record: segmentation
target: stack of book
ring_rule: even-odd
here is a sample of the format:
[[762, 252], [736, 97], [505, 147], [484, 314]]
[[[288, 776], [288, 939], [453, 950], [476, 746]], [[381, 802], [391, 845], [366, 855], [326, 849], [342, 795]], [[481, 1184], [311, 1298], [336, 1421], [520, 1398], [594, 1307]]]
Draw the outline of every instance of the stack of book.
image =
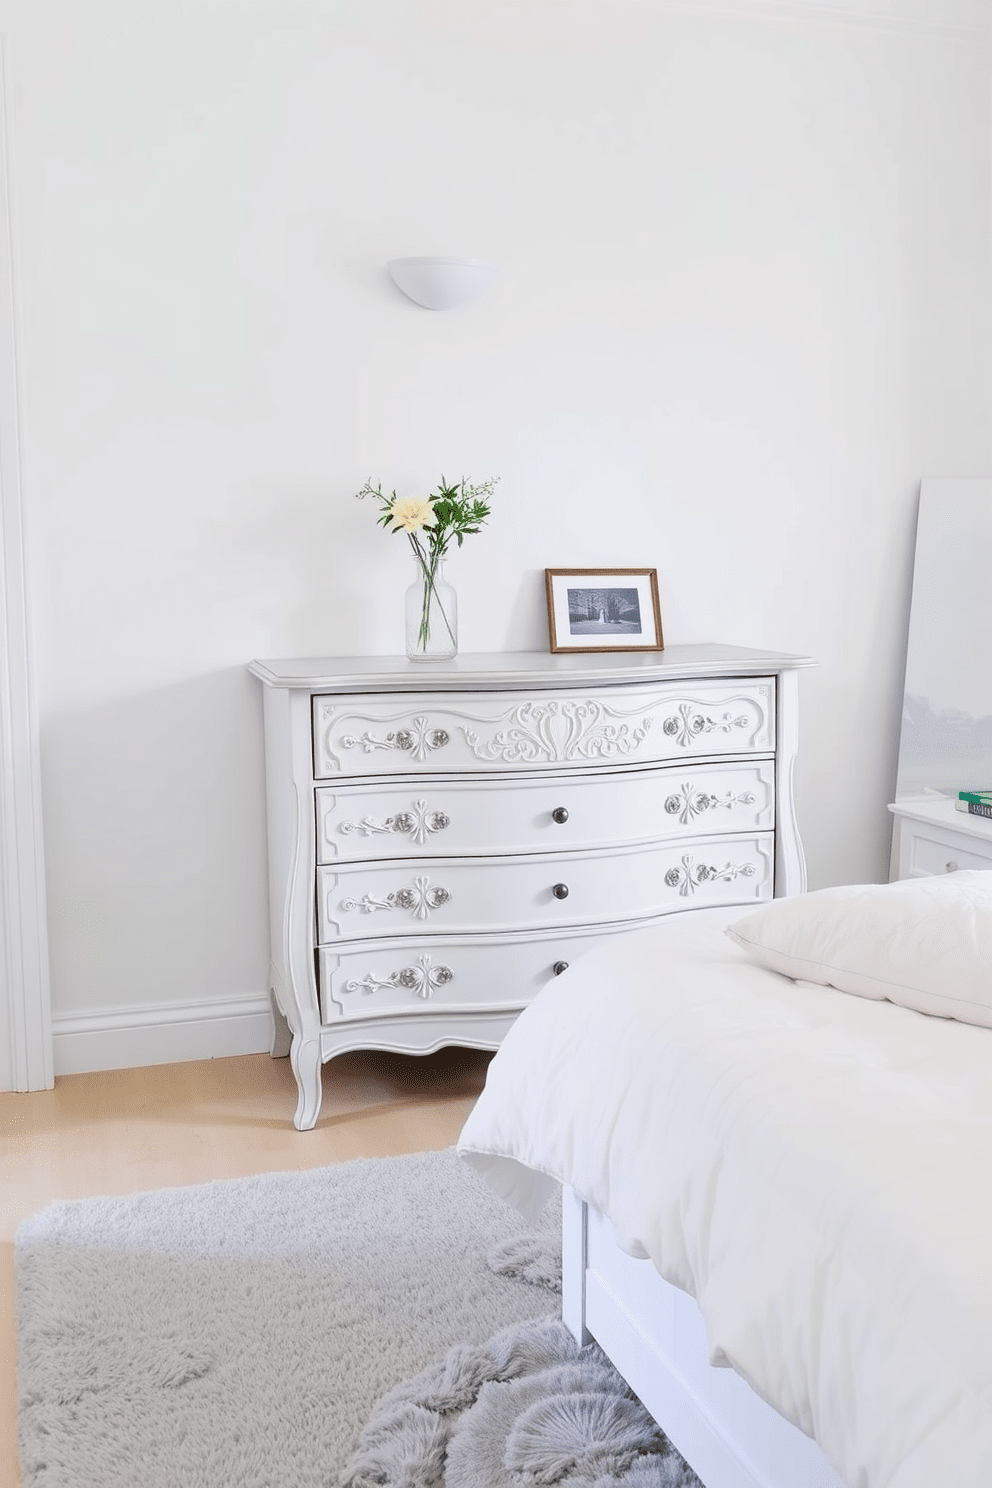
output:
[[988, 790], [959, 791], [955, 804], [957, 810], [973, 815], [992, 819], [992, 789]]

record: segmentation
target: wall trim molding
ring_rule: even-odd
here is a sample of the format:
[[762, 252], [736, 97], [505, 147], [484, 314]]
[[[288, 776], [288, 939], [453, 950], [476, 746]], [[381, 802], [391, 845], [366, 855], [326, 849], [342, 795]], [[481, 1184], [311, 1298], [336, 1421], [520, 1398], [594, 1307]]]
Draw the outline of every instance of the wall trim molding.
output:
[[19, 454], [14, 283], [9, 189], [6, 66], [0, 37], [0, 933], [4, 942], [0, 958], [0, 1089], [23, 1091], [50, 1088], [53, 1084], [49, 977], [41, 801], [40, 755], [31, 650], [26, 551]]
[[650, 0], [654, 8], [685, 13], [797, 20], [923, 35], [941, 35], [966, 39], [992, 39], [992, 3], [988, 0]]
[[269, 999], [263, 995], [176, 1004], [140, 1005], [97, 1010], [75, 1015], [56, 1015], [53, 1019], [54, 1070], [58, 1076], [268, 1052], [272, 1041], [272, 1018]]

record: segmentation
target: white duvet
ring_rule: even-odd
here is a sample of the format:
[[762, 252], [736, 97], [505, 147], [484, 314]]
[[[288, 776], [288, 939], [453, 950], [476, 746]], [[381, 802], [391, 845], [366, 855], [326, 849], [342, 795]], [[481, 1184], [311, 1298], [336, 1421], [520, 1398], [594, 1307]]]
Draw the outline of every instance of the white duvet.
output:
[[992, 1031], [791, 980], [757, 966], [721, 932], [725, 913], [685, 915], [599, 948], [554, 981], [518, 1019], [490, 1067], [486, 1087], [460, 1135], [459, 1150], [502, 1195], [531, 1217], [540, 1209], [555, 1180], [564, 1181], [611, 1219], [624, 1250], [652, 1260], [663, 1277], [696, 1297], [706, 1322], [712, 1363], [732, 1365], [780, 1413], [814, 1437], [850, 1488], [992, 1488]]

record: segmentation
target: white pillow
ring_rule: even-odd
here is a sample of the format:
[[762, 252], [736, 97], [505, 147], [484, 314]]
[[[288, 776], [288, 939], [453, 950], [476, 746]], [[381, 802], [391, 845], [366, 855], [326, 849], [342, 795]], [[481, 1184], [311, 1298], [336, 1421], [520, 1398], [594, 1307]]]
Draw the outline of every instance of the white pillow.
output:
[[758, 962], [793, 979], [811, 981], [863, 997], [887, 1000], [918, 1011], [992, 1028], [992, 870], [970, 870], [879, 885], [844, 886], [776, 900], [727, 927], [726, 933]]

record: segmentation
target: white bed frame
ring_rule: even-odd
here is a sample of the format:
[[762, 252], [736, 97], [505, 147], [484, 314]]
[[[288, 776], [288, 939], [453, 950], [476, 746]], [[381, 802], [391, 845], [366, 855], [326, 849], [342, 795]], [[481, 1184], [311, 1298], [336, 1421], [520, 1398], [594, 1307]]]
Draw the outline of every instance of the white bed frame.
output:
[[563, 1321], [580, 1344], [595, 1339], [707, 1488], [846, 1488], [816, 1443], [763, 1402], [733, 1370], [709, 1365], [704, 1322], [694, 1299], [664, 1281], [649, 1260], [636, 1260], [618, 1248], [610, 1223], [566, 1187], [563, 1192]]

